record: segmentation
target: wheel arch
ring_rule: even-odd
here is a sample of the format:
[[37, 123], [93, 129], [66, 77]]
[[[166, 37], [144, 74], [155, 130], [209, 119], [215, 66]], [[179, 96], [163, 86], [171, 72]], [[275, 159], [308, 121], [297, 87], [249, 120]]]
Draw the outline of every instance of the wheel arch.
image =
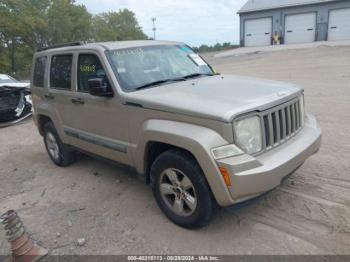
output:
[[149, 183], [149, 172], [151, 165], [158, 155], [165, 151], [173, 148], [177, 148], [185, 151], [191, 154], [200, 166], [209, 185], [218, 204], [223, 206], [233, 203], [231, 196], [219, 171], [215, 161], [211, 155], [211, 149], [215, 147], [222, 146], [229, 143], [225, 139], [212, 129], [187, 123], [164, 120], [147, 120], [140, 131], [140, 138], [134, 153], [135, 166], [138, 173], [145, 175]]
[[51, 122], [53, 123], [52, 119], [48, 116], [46, 115], [40, 114], [37, 116], [38, 128], [39, 132], [42, 137], [44, 134], [44, 127], [46, 123]]
[[170, 144], [157, 141], [148, 141], [145, 147], [144, 162], [145, 167], [144, 168], [144, 173], [146, 177], [146, 183], [149, 184], [151, 180], [150, 175], [150, 170], [154, 162], [157, 158], [160, 155], [165, 152], [173, 149], [177, 149], [185, 152], [193, 157], [198, 164], [198, 161], [194, 155], [191, 152], [184, 148]]

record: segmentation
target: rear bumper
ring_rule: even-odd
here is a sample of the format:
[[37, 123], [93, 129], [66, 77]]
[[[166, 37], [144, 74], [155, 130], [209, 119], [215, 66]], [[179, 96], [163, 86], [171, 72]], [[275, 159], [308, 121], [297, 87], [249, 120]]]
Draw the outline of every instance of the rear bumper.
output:
[[282, 179], [297, 169], [309, 157], [318, 151], [321, 143], [321, 131], [314, 117], [310, 115], [307, 115], [303, 129], [286, 143], [274, 149], [256, 157], [245, 155], [223, 159], [216, 162], [219, 167], [224, 167], [229, 171], [231, 179], [232, 185], [229, 189], [233, 203], [241, 202], [257, 196], [276, 187], [281, 184]]

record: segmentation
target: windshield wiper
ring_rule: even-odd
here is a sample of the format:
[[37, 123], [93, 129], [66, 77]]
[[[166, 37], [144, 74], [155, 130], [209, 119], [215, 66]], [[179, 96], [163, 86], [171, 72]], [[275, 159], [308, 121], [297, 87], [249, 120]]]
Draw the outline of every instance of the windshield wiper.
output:
[[173, 82], [184, 81], [187, 79], [183, 78], [176, 78], [174, 79], [168, 79], [160, 80], [149, 83], [136, 87], [135, 90], [138, 90], [146, 88], [153, 86], [155, 86], [166, 83]]
[[197, 73], [193, 74], [191, 74], [183, 77], [170, 79], [165, 79], [156, 81], [139, 86], [134, 89], [134, 90], [138, 90], [148, 88], [148, 87], [160, 85], [166, 83], [172, 82], [185, 81], [188, 79], [201, 76], [213, 76], [213, 74]]
[[183, 77], [184, 79], [188, 79], [197, 77], [202, 76], [213, 76], [213, 74], [199, 73], [193, 73], [195, 74], [191, 74]]

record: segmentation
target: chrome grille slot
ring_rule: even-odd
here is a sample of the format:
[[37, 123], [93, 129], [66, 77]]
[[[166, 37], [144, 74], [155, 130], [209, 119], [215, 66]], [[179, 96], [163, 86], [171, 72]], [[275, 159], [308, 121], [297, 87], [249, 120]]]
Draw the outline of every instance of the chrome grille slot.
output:
[[270, 138], [270, 131], [269, 127], [268, 116], [266, 115], [264, 116], [263, 117], [263, 122], [265, 137], [265, 147], [269, 147], [271, 145]]
[[283, 143], [289, 139], [297, 133], [302, 127], [301, 112], [302, 112], [301, 108], [300, 97], [284, 104], [261, 113], [261, 122], [263, 129], [263, 152], [271, 149]]
[[291, 133], [294, 133], [295, 129], [295, 115], [294, 108], [294, 104], [292, 104], [291, 106], [290, 104], [291, 119]]
[[278, 142], [278, 139], [279, 133], [277, 129], [277, 125], [276, 112], [273, 112], [271, 115], [272, 120], [273, 134], [274, 134], [273, 139], [274, 137], [273, 142], [276, 143]]

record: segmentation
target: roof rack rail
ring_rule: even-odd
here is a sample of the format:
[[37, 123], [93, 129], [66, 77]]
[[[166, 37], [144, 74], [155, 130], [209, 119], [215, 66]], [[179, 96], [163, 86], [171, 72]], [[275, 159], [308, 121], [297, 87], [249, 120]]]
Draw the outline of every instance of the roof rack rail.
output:
[[38, 52], [47, 50], [57, 48], [73, 46], [80, 46], [85, 44], [86, 43], [80, 41], [78, 42], [73, 42], [61, 44], [54, 45], [46, 47], [38, 48], [37, 50]]

